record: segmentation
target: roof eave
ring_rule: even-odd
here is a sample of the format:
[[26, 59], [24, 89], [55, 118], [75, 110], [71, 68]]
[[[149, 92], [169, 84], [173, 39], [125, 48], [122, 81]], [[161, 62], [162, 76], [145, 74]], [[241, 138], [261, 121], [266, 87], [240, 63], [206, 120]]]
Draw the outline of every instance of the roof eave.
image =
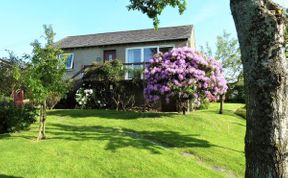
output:
[[64, 47], [58, 46], [62, 49], [72, 49], [83, 48], [100, 47], [110, 46], [125, 45], [131, 44], [144, 43], [159, 42], [163, 42], [168, 41], [166, 42], [185, 40], [189, 40], [189, 37], [184, 37], [182, 38], [167, 39], [159, 40], [155, 40], [139, 41], [130, 42], [120, 43], [112, 43], [106, 44], [92, 45], [78, 46], [74, 46]]

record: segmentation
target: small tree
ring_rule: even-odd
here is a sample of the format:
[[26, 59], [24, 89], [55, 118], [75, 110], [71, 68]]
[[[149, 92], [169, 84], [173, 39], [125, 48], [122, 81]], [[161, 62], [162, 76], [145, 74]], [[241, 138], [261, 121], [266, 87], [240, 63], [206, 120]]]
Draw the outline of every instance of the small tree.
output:
[[184, 114], [186, 113], [188, 106], [187, 107], [188, 100], [192, 100], [198, 106], [203, 98], [208, 98], [211, 100], [217, 100], [219, 95], [223, 94], [227, 91], [226, 81], [223, 76], [221, 64], [212, 58], [205, 58], [200, 54], [189, 48], [185, 47], [183, 48], [176, 48], [164, 55], [162, 54], [155, 55], [150, 64], [145, 70], [145, 77], [147, 81], [147, 85], [144, 91], [146, 99], [150, 102], [154, 102], [160, 99], [161, 96], [165, 96], [167, 103], [171, 97], [174, 97], [180, 105], [180, 108]]
[[44, 25], [45, 36], [46, 44], [42, 47], [40, 41], [36, 40], [31, 44], [33, 48], [31, 59], [31, 63], [27, 67], [26, 80], [26, 84], [28, 91], [29, 96], [31, 100], [40, 105], [40, 121], [39, 132], [37, 140], [46, 139], [45, 133], [46, 113], [47, 101], [48, 97], [51, 92], [63, 95], [66, 91], [66, 85], [63, 79], [65, 72], [65, 63], [64, 59], [59, 57], [62, 53], [61, 49], [55, 47], [53, 42], [55, 34], [51, 26]]

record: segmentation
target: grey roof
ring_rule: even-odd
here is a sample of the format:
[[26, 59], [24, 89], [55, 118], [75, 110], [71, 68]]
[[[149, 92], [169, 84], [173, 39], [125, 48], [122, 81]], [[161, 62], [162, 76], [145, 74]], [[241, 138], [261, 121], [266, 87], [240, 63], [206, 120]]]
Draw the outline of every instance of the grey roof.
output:
[[147, 29], [126, 31], [103, 33], [85, 35], [73, 36], [69, 36], [57, 42], [56, 45], [63, 49], [68, 48], [80, 48], [84, 47], [103, 46], [109, 45], [126, 44], [144, 42], [167, 41], [172, 40], [176, 40], [187, 39], [191, 37], [193, 25], [186, 25], [182, 26], [171, 27], [159, 28], [157, 32], [153, 29]]

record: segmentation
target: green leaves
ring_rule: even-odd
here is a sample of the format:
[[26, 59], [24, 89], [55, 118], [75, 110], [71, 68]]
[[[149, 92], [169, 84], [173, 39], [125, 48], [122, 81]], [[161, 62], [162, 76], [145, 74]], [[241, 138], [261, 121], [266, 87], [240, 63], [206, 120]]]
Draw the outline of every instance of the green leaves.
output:
[[226, 80], [230, 83], [238, 81], [239, 77], [241, 77], [243, 74], [242, 64], [241, 59], [241, 55], [238, 40], [230, 36], [232, 35], [224, 31], [222, 36], [217, 36], [216, 48], [216, 52], [215, 57], [216, 59], [221, 61], [223, 65]]
[[110, 61], [103, 63], [105, 64], [94, 64], [86, 69], [85, 72], [83, 79], [88, 80], [108, 81], [113, 81], [111, 82], [122, 80], [125, 72], [124, 66], [120, 60], [112, 60], [114, 61]]
[[128, 10], [136, 10], [140, 11], [144, 14], [147, 14], [148, 17], [152, 19], [153, 19], [153, 25], [157, 31], [160, 21], [158, 17], [159, 16], [160, 16], [162, 12], [165, 8], [167, 6], [172, 6], [173, 8], [178, 7], [179, 13], [182, 14], [183, 14], [186, 9], [186, 0], [130, 0], [130, 5], [127, 6]]
[[45, 36], [44, 37], [46, 40], [46, 44], [42, 47], [40, 41], [36, 40], [32, 43], [33, 51], [31, 57], [31, 63], [27, 66], [26, 81], [27, 86], [31, 99], [39, 103], [47, 100], [49, 92], [53, 92], [62, 95], [66, 92], [67, 85], [65, 81], [63, 81], [63, 77], [66, 71], [65, 68], [64, 59], [58, 57], [62, 55], [62, 50], [54, 46], [54, 42], [53, 42], [55, 34], [51, 26], [44, 25]]

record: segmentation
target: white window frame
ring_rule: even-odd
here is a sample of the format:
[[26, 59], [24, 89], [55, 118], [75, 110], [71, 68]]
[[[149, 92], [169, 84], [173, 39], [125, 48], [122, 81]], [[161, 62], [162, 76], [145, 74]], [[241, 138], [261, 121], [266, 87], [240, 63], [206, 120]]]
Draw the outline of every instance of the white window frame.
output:
[[[141, 50], [141, 58], [140, 62], [144, 62], [144, 49], [151, 48], [157, 48], [157, 53], [161, 52], [158, 50], [161, 48], [162, 48], [168, 47], [175, 48], [175, 44], [169, 44], [167, 45], [150, 46], [144, 46], [134, 47], [130, 47], [125, 49], [125, 63], [128, 63], [128, 50], [139, 49]], [[125, 80], [130, 80], [133, 78], [128, 78], [128, 72], [126, 72], [125, 75]], [[141, 79], [143, 79], [143, 73], [141, 76]], [[131, 66], [133, 67], [133, 63]]]

